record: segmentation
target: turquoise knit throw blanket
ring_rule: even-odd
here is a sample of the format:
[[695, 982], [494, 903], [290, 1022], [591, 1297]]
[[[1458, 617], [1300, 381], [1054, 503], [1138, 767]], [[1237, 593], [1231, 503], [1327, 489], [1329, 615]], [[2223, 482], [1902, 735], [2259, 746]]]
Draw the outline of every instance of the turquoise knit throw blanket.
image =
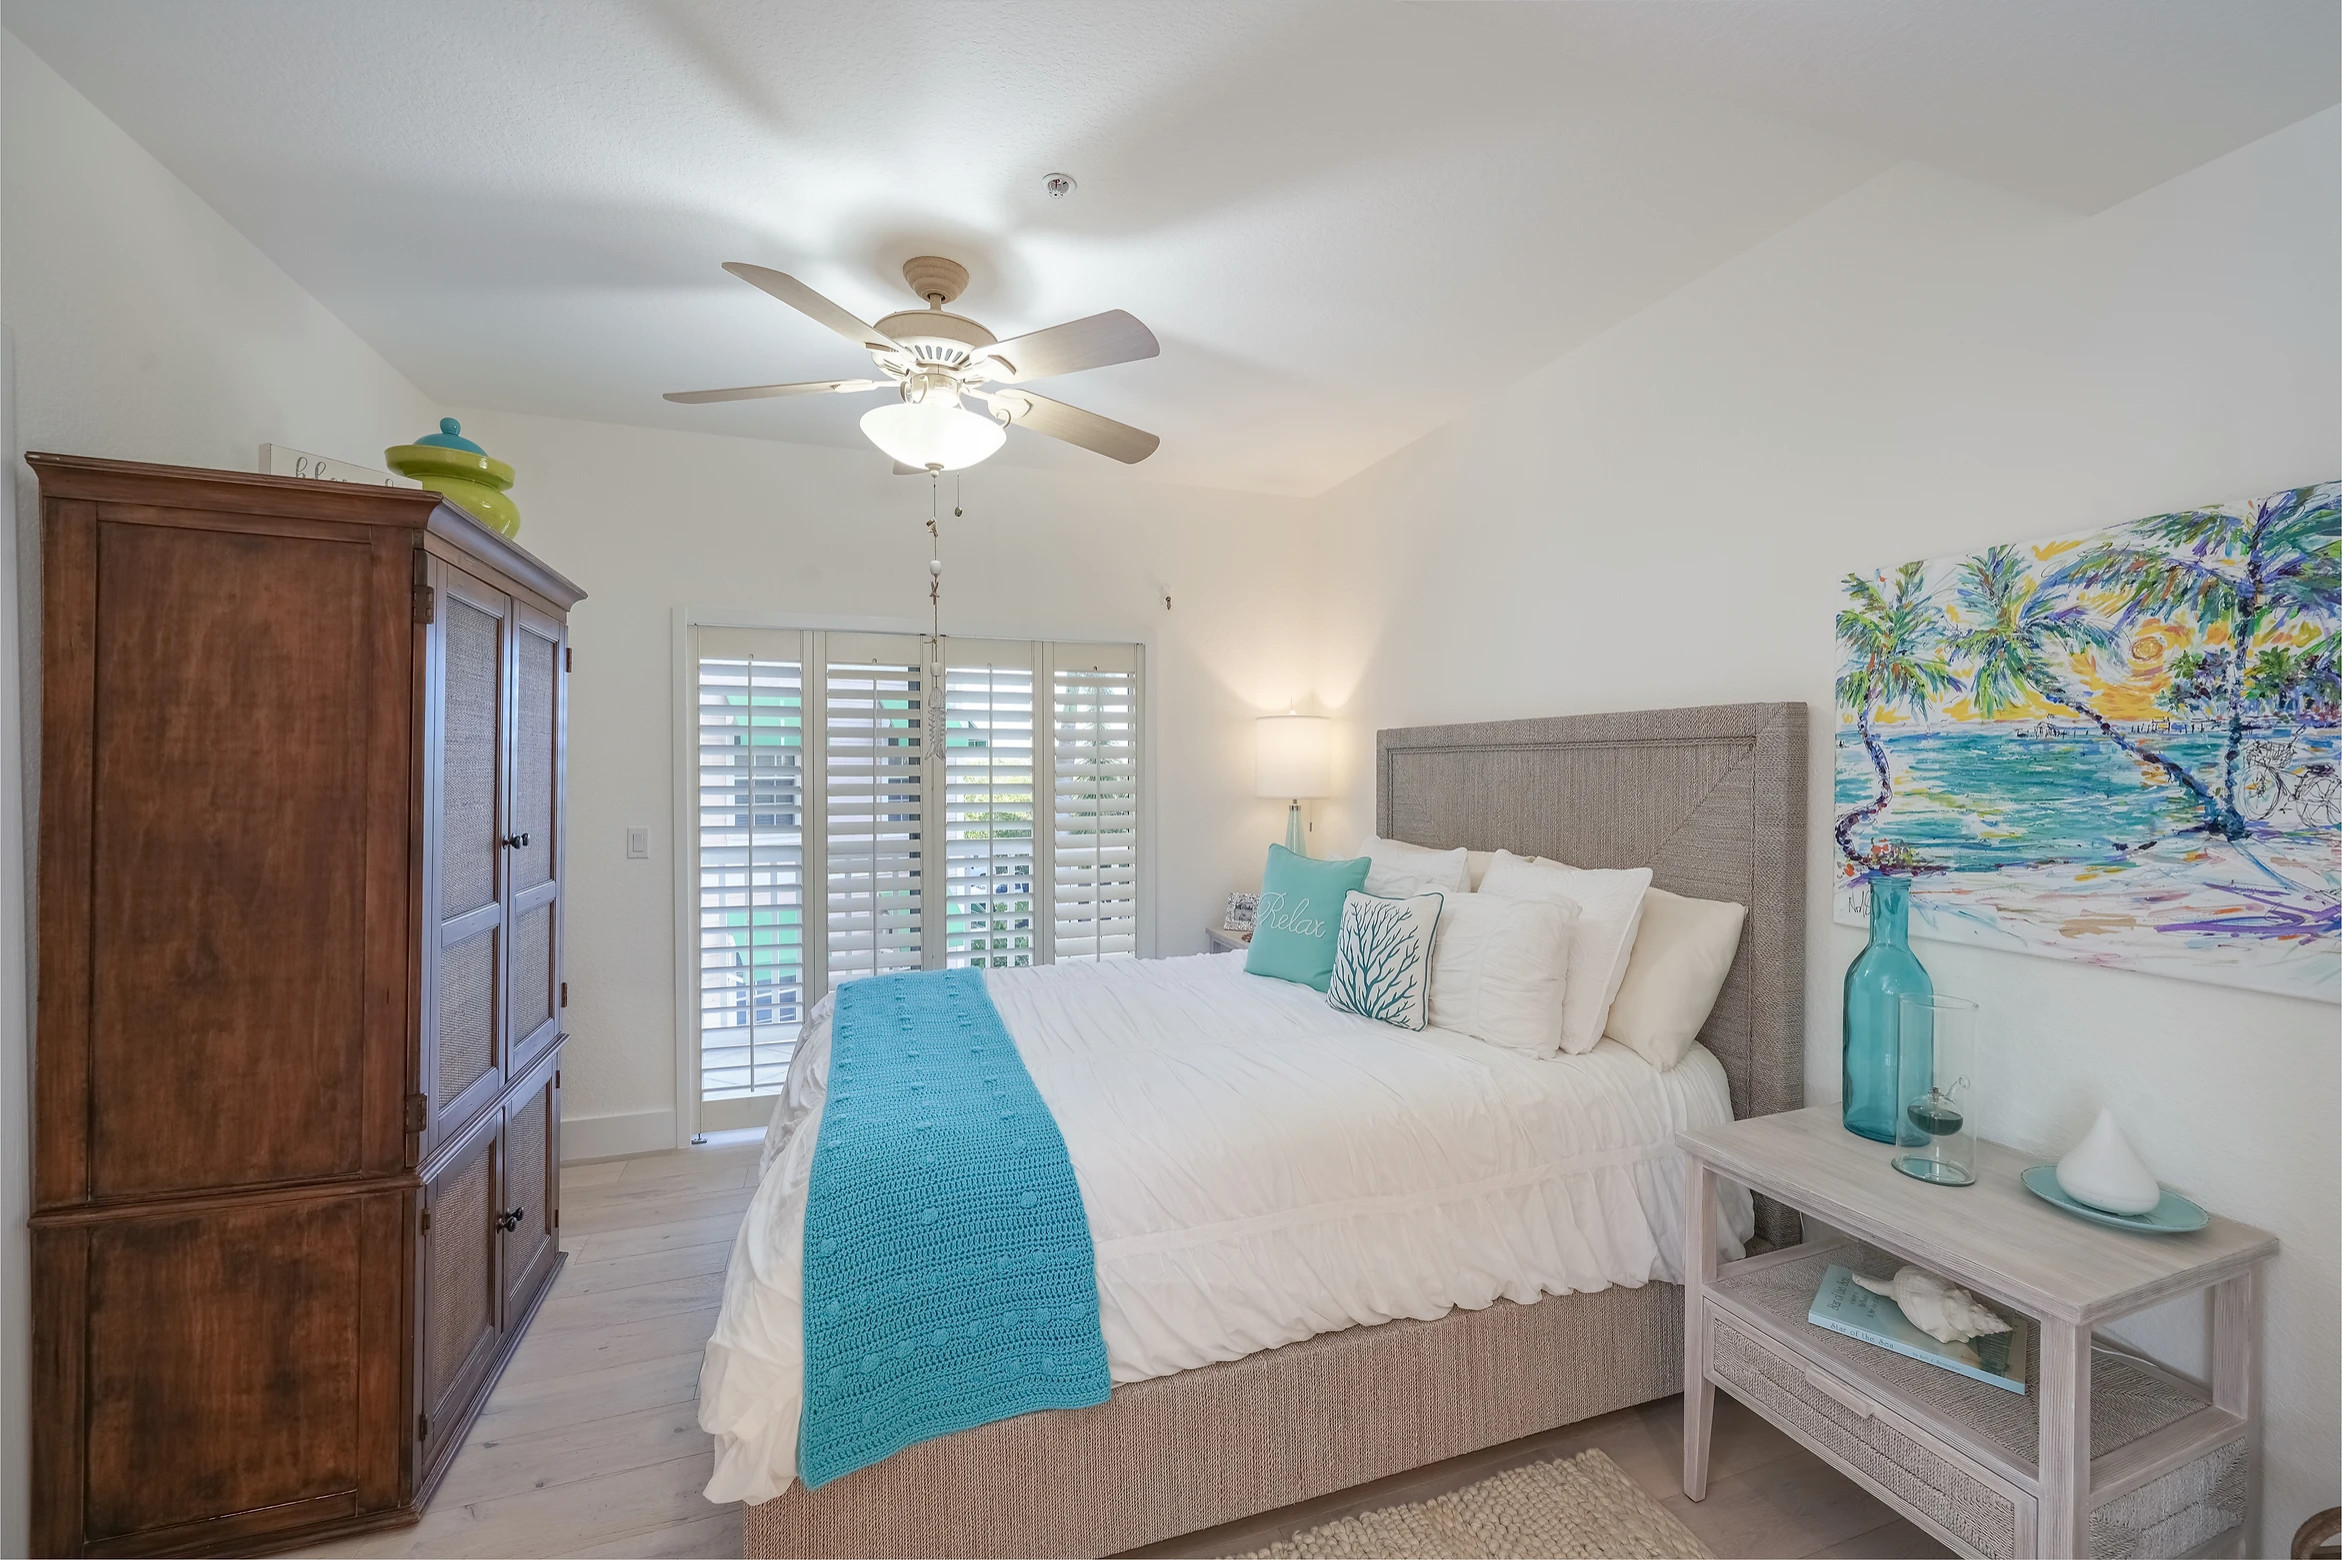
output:
[[840, 987], [835, 1008], [826, 1098], [812, 1165], [804, 1234], [804, 1391], [798, 1455], [799, 1477], [812, 1489], [927, 1439], [1040, 1409], [1090, 1406], [1106, 1401], [1110, 1387], [1089, 1225], [1063, 1139], [990, 998], [978, 969], [873, 976]]

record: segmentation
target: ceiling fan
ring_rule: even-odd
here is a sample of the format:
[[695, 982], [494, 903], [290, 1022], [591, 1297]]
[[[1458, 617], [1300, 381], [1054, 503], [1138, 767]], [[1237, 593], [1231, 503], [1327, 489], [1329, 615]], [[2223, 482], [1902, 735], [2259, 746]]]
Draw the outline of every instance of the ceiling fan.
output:
[[[875, 445], [894, 458], [898, 473], [918, 474], [969, 467], [996, 452], [1005, 441], [1005, 426], [1021, 426], [1134, 465], [1150, 456], [1161, 442], [1155, 434], [1019, 388], [1025, 381], [1156, 356], [1160, 349], [1155, 336], [1131, 314], [1116, 309], [1002, 341], [976, 321], [944, 310], [967, 286], [968, 270], [951, 259], [921, 255], [903, 264], [904, 279], [928, 307], [895, 312], [870, 326], [791, 276], [761, 266], [728, 261], [723, 268], [869, 351], [884, 377], [791, 383], [668, 393], [669, 402], [693, 404], [807, 394], [896, 390], [899, 400], [864, 413], [859, 425]], [[986, 404], [989, 416], [965, 408], [963, 395]]]

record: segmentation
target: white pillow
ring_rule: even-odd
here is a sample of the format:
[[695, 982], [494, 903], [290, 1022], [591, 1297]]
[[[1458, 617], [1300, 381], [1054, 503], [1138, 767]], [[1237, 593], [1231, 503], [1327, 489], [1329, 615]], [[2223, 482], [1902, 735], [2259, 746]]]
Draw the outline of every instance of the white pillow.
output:
[[1649, 869], [1584, 870], [1549, 861], [1524, 859], [1500, 849], [1480, 892], [1502, 898], [1568, 901], [1582, 912], [1570, 941], [1561, 1047], [1565, 1053], [1579, 1054], [1592, 1049], [1602, 1038], [1610, 1005], [1625, 974], [1641, 917], [1643, 897], [1652, 877]]
[[1427, 1021], [1432, 948], [1445, 896], [1435, 892], [1403, 898], [1387, 898], [1351, 890], [1345, 898], [1336, 935], [1333, 966], [1326, 997], [1331, 1007], [1411, 1030], [1423, 1030]]
[[1475, 892], [1479, 891], [1486, 874], [1493, 862], [1495, 853], [1484, 851], [1467, 851], [1468, 877], [1470, 889]]
[[1641, 1054], [1662, 1072], [1677, 1065], [1694, 1043], [1733, 964], [1747, 908], [1737, 903], [1692, 899], [1653, 888], [1645, 892], [1641, 922], [1625, 976], [1610, 1008], [1605, 1033]]
[[1385, 898], [1400, 897], [1427, 892], [1462, 895], [1470, 892], [1466, 849], [1442, 851], [1370, 836], [1363, 842], [1359, 853], [1368, 857], [1371, 863], [1364, 887], [1367, 893]]
[[1575, 904], [1559, 901], [1534, 901], [1470, 894], [1448, 899], [1441, 917], [1432, 957], [1429, 1014], [1430, 1024], [1541, 1058], [1554, 1056], [1560, 1049], [1569, 944], [1579, 914]]

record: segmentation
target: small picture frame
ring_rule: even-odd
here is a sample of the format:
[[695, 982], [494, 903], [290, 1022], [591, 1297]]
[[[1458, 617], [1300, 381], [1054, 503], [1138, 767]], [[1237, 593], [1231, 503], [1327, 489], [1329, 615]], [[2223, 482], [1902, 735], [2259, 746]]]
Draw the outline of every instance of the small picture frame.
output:
[[1228, 895], [1222, 929], [1232, 931], [1252, 931], [1256, 925], [1258, 894], [1246, 892], [1234, 892]]

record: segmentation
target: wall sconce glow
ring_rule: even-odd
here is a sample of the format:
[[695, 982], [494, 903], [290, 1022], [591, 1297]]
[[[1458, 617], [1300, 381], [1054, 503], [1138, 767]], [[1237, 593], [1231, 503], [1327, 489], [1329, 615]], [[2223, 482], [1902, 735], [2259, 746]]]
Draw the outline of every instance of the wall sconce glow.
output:
[[998, 451], [1006, 441], [1004, 428], [990, 417], [965, 409], [955, 386], [944, 376], [918, 375], [906, 383], [900, 402], [875, 408], [862, 416], [859, 426], [872, 443], [901, 464], [923, 470], [955, 470], [974, 465]]
[[1266, 798], [1284, 797], [1290, 801], [1286, 847], [1296, 854], [1307, 854], [1304, 843], [1300, 805], [1301, 799], [1325, 797], [1331, 793], [1332, 743], [1330, 718], [1289, 713], [1256, 719], [1257, 745], [1256, 795]]

